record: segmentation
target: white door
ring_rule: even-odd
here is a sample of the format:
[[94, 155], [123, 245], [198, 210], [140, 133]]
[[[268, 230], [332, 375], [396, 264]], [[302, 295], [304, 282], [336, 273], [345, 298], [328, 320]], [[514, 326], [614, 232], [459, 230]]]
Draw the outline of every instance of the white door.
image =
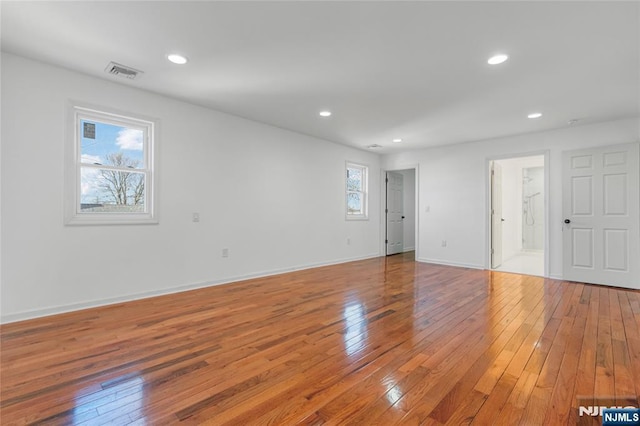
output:
[[502, 177], [502, 170], [500, 165], [494, 162], [491, 169], [491, 268], [498, 268], [502, 263]]
[[390, 255], [403, 252], [403, 196], [403, 175], [395, 172], [387, 172], [386, 209], [387, 237], [386, 254]]
[[564, 279], [575, 281], [633, 288], [640, 288], [640, 219], [639, 144], [630, 144], [565, 152], [563, 156], [563, 257]]

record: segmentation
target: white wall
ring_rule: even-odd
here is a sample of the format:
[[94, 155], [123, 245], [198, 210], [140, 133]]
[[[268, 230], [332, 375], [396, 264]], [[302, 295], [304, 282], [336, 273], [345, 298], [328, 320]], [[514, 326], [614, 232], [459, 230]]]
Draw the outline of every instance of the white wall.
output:
[[[2, 53], [2, 154], [1, 317], [4, 322], [101, 304], [265, 274], [380, 255], [380, 156], [224, 114], [115, 83]], [[63, 226], [63, 168], [66, 104], [69, 99], [160, 119], [157, 178], [159, 225], [121, 226]], [[345, 221], [344, 170], [346, 160], [370, 166], [370, 221]], [[200, 213], [200, 223], [191, 222], [192, 211]], [[224, 246], [230, 249], [230, 258], [220, 257]]]
[[403, 213], [405, 218], [403, 222], [403, 235], [404, 251], [408, 251], [415, 250], [415, 204], [416, 200], [415, 187], [415, 169], [410, 169], [408, 170], [401, 170], [397, 172], [403, 175]]
[[[418, 259], [422, 261], [478, 268], [488, 267], [488, 230], [487, 159], [512, 156], [549, 150], [549, 230], [550, 236], [549, 247], [550, 255], [549, 276], [562, 277], [562, 151], [597, 146], [636, 142], [640, 140], [639, 120], [635, 118], [566, 128], [557, 130], [435, 148], [383, 156], [382, 167], [388, 169], [403, 169], [418, 163], [420, 167], [418, 209], [420, 213], [419, 248]], [[442, 239], [447, 241], [447, 247], [440, 246]]]

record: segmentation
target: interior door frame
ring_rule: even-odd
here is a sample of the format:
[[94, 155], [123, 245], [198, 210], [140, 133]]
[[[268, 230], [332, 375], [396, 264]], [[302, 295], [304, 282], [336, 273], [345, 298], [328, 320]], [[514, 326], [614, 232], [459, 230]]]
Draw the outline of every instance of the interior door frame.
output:
[[387, 172], [397, 172], [405, 170], [415, 170], [415, 192], [414, 196], [415, 204], [414, 214], [415, 220], [415, 230], [414, 234], [415, 244], [415, 261], [420, 258], [419, 238], [420, 232], [420, 211], [419, 168], [419, 164], [415, 163], [391, 168], [381, 168], [380, 181], [380, 199], [384, 201], [380, 203], [381, 207], [380, 222], [380, 256], [386, 256], [386, 210], [386, 176]]
[[550, 150], [539, 150], [533, 151], [500, 155], [487, 157], [485, 160], [485, 207], [484, 211], [485, 219], [485, 269], [490, 270], [494, 270], [491, 266], [491, 240], [492, 236], [491, 211], [491, 170], [492, 162], [498, 160], [505, 160], [533, 156], [544, 156], [544, 277], [549, 278], [550, 255], [549, 251], [550, 245]]

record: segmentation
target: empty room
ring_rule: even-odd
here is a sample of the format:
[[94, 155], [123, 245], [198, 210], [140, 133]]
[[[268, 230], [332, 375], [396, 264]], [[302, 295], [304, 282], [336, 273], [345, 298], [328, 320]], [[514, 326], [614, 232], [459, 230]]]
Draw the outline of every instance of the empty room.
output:
[[394, 425], [573, 425], [640, 424], [640, 304], [640, 3], [609, 1], [4, 1], [0, 2], [1, 59], [0, 64], [0, 424], [5, 425], [193, 425]]

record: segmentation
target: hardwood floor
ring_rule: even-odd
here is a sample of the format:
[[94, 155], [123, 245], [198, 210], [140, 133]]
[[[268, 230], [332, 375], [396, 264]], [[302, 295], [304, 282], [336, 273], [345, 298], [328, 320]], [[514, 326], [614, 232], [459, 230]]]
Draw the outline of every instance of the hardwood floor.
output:
[[526, 425], [577, 424], [577, 396], [635, 398], [640, 394], [640, 292], [510, 274], [416, 263], [410, 253], [297, 272], [11, 324], [1, 326], [1, 374], [0, 413], [2, 424], [260, 424], [344, 424], [363, 425], [420, 424], [483, 424]]

